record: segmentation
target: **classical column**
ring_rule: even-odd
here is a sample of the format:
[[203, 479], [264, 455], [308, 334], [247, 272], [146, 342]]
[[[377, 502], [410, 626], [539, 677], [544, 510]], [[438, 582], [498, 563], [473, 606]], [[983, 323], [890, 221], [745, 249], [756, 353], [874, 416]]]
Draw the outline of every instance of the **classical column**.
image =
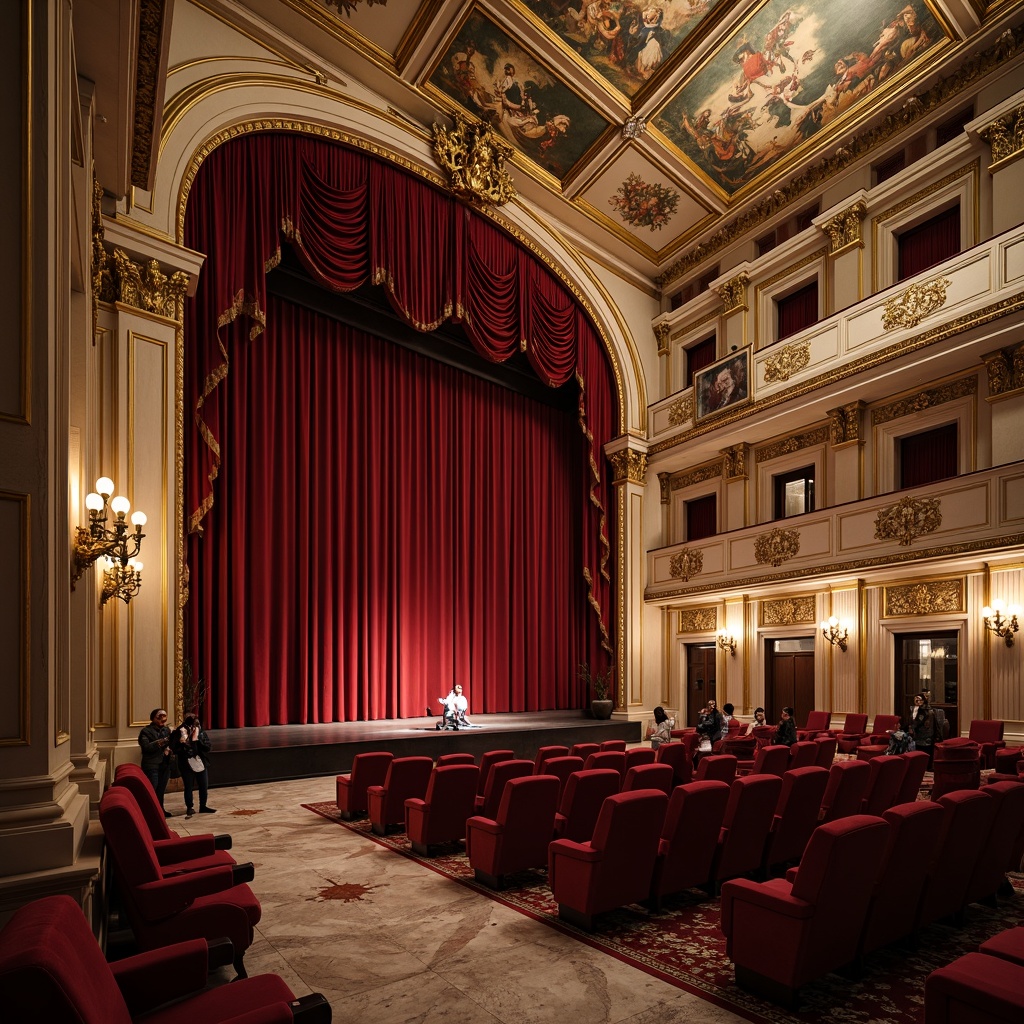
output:
[[987, 400], [990, 406], [992, 447], [991, 465], [998, 465], [1024, 459], [1024, 433], [1019, 429], [1024, 417], [1024, 343], [982, 356], [986, 364], [988, 387]]
[[740, 443], [721, 451], [723, 458], [722, 476], [723, 482], [723, 530], [740, 529], [748, 525], [747, 513], [750, 447], [747, 443]]
[[740, 271], [731, 278], [715, 286], [723, 305], [721, 312], [722, 328], [719, 354], [722, 355], [746, 345], [746, 314], [748, 310], [747, 291], [749, 284], [749, 275], [744, 271]]
[[991, 160], [988, 170], [992, 178], [993, 234], [998, 234], [1018, 225], [1020, 221], [1021, 196], [1024, 191], [1024, 162], [1020, 159], [1024, 154], [1024, 91], [1020, 91], [986, 114], [984, 123], [976, 129], [977, 135], [991, 147]]
[[854, 202], [837, 211], [831, 209], [813, 221], [829, 238], [829, 271], [834, 310], [844, 309], [863, 299], [863, 243], [862, 224], [868, 208], [864, 198], [857, 198]]
[[863, 496], [863, 459], [864, 437], [863, 423], [864, 403], [858, 401], [829, 411], [829, 436], [833, 460], [831, 478], [833, 492], [827, 501], [830, 506], [852, 501], [860, 500]]
[[660, 395], [666, 396], [673, 392], [672, 379], [671, 350], [670, 343], [671, 325], [667, 322], [661, 322], [654, 325], [653, 329], [657, 342], [657, 350], [659, 358], [660, 380]]

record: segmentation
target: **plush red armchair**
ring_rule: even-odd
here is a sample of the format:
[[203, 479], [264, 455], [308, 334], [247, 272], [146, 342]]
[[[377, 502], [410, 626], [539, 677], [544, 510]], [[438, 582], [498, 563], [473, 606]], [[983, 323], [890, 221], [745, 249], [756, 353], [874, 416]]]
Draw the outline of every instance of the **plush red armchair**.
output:
[[433, 847], [439, 844], [462, 840], [465, 836], [466, 819], [473, 815], [479, 770], [477, 765], [456, 764], [436, 767], [431, 774], [426, 792], [422, 798], [410, 797], [405, 800], [405, 817], [406, 831], [414, 851], [422, 856], [429, 856]]
[[915, 913], [927, 878], [922, 866], [927, 864], [937, 844], [943, 820], [943, 808], [930, 801], [916, 801], [889, 808], [882, 816], [890, 827], [885, 853], [863, 927], [858, 954], [863, 955], [910, 935], [914, 927]]
[[587, 842], [592, 838], [601, 807], [606, 797], [619, 792], [621, 779], [617, 771], [605, 769], [574, 772], [568, 779], [555, 820], [555, 836], [578, 842]]
[[635, 766], [655, 763], [657, 759], [657, 755], [655, 750], [651, 748], [641, 747], [636, 747], [626, 752], [625, 771], [627, 772]]
[[664, 897], [694, 887], [710, 887], [712, 866], [731, 788], [721, 780], [689, 783], [675, 788], [671, 796], [661, 835], [651, 883], [650, 900], [654, 909], [659, 909]]
[[466, 820], [466, 852], [477, 881], [491, 888], [500, 889], [504, 887], [506, 875], [547, 864], [548, 847], [551, 841], [558, 799], [558, 781], [553, 775], [534, 776], [530, 775], [510, 780], [505, 787], [497, 815], [494, 820], [476, 815]]
[[242, 958], [253, 941], [254, 929], [261, 916], [261, 905], [246, 882], [253, 877], [252, 865], [222, 865], [188, 873], [169, 874], [160, 865], [148, 830], [133, 797], [121, 787], [110, 787], [100, 801], [100, 819], [119, 883], [122, 902], [136, 939], [143, 950], [148, 951], [175, 943], [198, 938], [213, 940], [226, 937], [233, 943], [235, 955], [234, 965], [239, 977], [246, 977]]
[[1020, 966], [1024, 967], [1024, 925], [1005, 929], [980, 945], [979, 952], [986, 955], [998, 957]]
[[995, 752], [994, 762], [996, 772], [1013, 776], [1024, 772], [1021, 766], [1024, 761], [1024, 747], [1007, 748], [1005, 747]]
[[868, 737], [867, 724], [868, 715], [856, 713], [847, 715], [843, 727], [839, 730], [830, 730], [830, 735], [836, 739], [839, 752], [852, 753]]
[[660, 790], [670, 797], [673, 787], [673, 772], [670, 766], [655, 763], [637, 765], [628, 769], [622, 787], [622, 792], [627, 792], [648, 789]]
[[944, 814], [941, 832], [930, 863], [926, 866], [926, 879], [915, 922], [915, 929], [947, 917], [962, 919], [969, 886], [991, 828], [992, 818], [996, 809], [996, 801], [979, 791], [957, 791], [941, 797], [938, 802], [943, 808]]
[[756, 739], [752, 736], [744, 736], [738, 735], [731, 738], [725, 738], [721, 743], [716, 745], [720, 753], [736, 756], [740, 761], [747, 760], [753, 760], [757, 747]]
[[626, 751], [626, 741], [621, 739], [611, 739], [600, 742], [600, 750], [605, 751]]
[[626, 753], [619, 751], [600, 751], [589, 756], [585, 762], [585, 770], [609, 769], [616, 770], [620, 777], [620, 787], [625, 775], [626, 765]]
[[761, 867], [764, 850], [782, 789], [782, 780], [779, 776], [762, 774], [736, 778], [732, 784], [712, 869], [712, 882], [716, 889], [725, 880], [758, 871]]
[[371, 786], [382, 785], [394, 756], [391, 752], [375, 751], [354, 755], [350, 774], [336, 776], [336, 802], [342, 819], [349, 820], [365, 817], [368, 808], [367, 789]]
[[549, 758], [565, 756], [570, 756], [570, 750], [567, 746], [559, 745], [541, 746], [537, 752], [534, 763], [534, 774], [542, 774], [542, 766], [544, 761]]
[[[474, 814], [489, 818], [496, 818], [505, 786], [509, 780], [533, 774], [534, 762], [524, 759], [512, 759], [499, 762], [492, 766], [484, 794], [475, 798], [474, 805]], [[579, 762], [578, 758], [572, 760]]]
[[516, 759], [514, 751], [510, 749], [499, 749], [484, 752], [481, 756], [480, 765], [480, 772], [477, 796], [483, 796], [485, 791], [490, 771], [493, 765], [504, 761]]
[[[988, 839], [983, 844], [967, 890], [965, 903], [994, 903], [998, 894], [1007, 894], [1008, 881], [1006, 873], [1010, 864], [1018, 834], [1024, 826], [1024, 787], [1015, 782], [1002, 782], [985, 786], [981, 791], [996, 803]], [[1019, 870], [1019, 862], [1013, 870]]]
[[820, 811], [820, 821], [829, 822], [858, 813], [866, 790], [870, 773], [869, 765], [865, 762], [857, 761], [846, 761], [833, 764]]
[[692, 761], [687, 755], [685, 745], [679, 742], [661, 743], [656, 754], [656, 763], [668, 764], [673, 768], [674, 776], [674, 786], [682, 785], [691, 782], [693, 769]]
[[995, 753], [1006, 745], [1003, 739], [1004, 727], [1003, 721], [997, 720], [972, 720], [967, 738], [979, 744], [981, 757], [981, 768], [990, 769], [995, 768]]
[[819, 737], [814, 741], [818, 747], [815, 761], [815, 765], [826, 769], [830, 769], [835, 759], [837, 751], [838, 742], [835, 738], [825, 737]]
[[902, 782], [893, 803], [897, 805], [914, 801], [918, 799], [923, 778], [928, 766], [928, 754], [922, 751], [912, 751], [902, 755], [906, 768]]
[[818, 754], [818, 745], [815, 740], [799, 741], [789, 748], [789, 761], [787, 771], [815, 765]]
[[869, 745], [888, 745], [891, 732], [898, 728], [900, 721], [900, 715], [876, 715], [872, 727], [871, 734], [861, 740], [858, 746]]
[[78, 903], [64, 895], [41, 898], [18, 909], [0, 934], [0, 1002], [9, 1021], [74, 1022], [78, 1024], [124, 1024], [143, 1019], [159, 1024], [188, 1021], [194, 1024], [229, 1024], [235, 1022], [330, 1024], [332, 1008], [319, 993], [297, 999], [280, 977], [269, 973], [204, 991], [210, 970], [230, 960], [219, 956], [221, 948], [198, 938], [107, 964]]
[[977, 790], [980, 784], [980, 748], [978, 744], [966, 738], [959, 738], [936, 743], [933, 748], [933, 785], [931, 797], [934, 800], [945, 794], [958, 790]]
[[727, 953], [734, 962], [736, 984], [774, 1002], [795, 1008], [801, 986], [854, 960], [868, 904], [885, 849], [889, 827], [881, 818], [856, 815], [819, 826], [813, 833], [792, 883], [778, 878], [762, 884], [743, 879], [726, 882], [722, 889], [721, 927], [727, 938]]
[[906, 762], [901, 756], [881, 755], [868, 762], [869, 777], [860, 813], [882, 816], [883, 812], [895, 804], [899, 789], [906, 772]]
[[737, 760], [733, 755], [717, 754], [703, 756], [700, 760], [694, 777], [695, 781], [707, 781], [716, 780], [731, 783], [736, 776]]
[[831, 711], [809, 711], [805, 726], [801, 729], [797, 729], [797, 740], [814, 740], [819, 734], [828, 733], [831, 720]]
[[1001, 958], [980, 953], [969, 953], [930, 974], [925, 981], [925, 1024], [1016, 1024], [1024, 1018], [1024, 968]]
[[745, 728], [745, 724], [737, 718], [733, 716], [727, 724], [727, 731], [721, 740], [716, 741], [713, 746], [713, 752], [729, 752], [724, 749], [725, 744], [739, 737], [740, 731]]
[[394, 759], [391, 763], [384, 781], [381, 785], [369, 787], [367, 792], [368, 814], [373, 832], [378, 835], [385, 835], [389, 827], [405, 824], [405, 800], [411, 797], [424, 797], [433, 769], [433, 761], [428, 757], [414, 756]]
[[550, 886], [559, 908], [559, 917], [586, 929], [592, 929], [595, 915], [625, 905], [646, 899], [649, 894], [653, 869], [668, 801], [664, 794], [647, 791], [611, 794], [604, 802], [591, 841], [584, 844], [561, 838], [550, 843], [548, 858]]
[[600, 752], [601, 748], [600, 744], [592, 742], [574, 743], [569, 751], [569, 755], [579, 757], [585, 762], [591, 754]]
[[737, 772], [741, 775], [748, 775], [771, 774], [780, 777], [789, 769], [790, 761], [790, 747], [780, 744], [764, 746], [757, 750], [753, 762], [737, 764]]
[[773, 870], [799, 860], [802, 855], [812, 833], [817, 826], [820, 806], [830, 774], [824, 769], [813, 765], [787, 771], [783, 777], [781, 791], [765, 846], [763, 865], [766, 872], [770, 874]]
[[764, 746], [773, 744], [776, 731], [776, 727], [771, 725], [756, 726], [751, 733], [755, 739], [757, 748]]
[[575, 772], [584, 770], [584, 761], [581, 757], [568, 756], [548, 759], [545, 763], [544, 774], [554, 776], [559, 780], [559, 802], [570, 776]]
[[470, 753], [460, 752], [441, 754], [436, 761], [435, 767], [441, 767], [453, 765], [475, 765], [476, 761], [474, 755]]

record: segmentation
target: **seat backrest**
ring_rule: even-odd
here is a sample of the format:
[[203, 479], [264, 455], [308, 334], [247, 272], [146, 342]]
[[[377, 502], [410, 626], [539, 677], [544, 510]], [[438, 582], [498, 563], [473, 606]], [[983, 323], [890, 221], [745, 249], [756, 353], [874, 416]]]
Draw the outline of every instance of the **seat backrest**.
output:
[[656, 751], [651, 748], [637, 747], [626, 752], [625, 769], [627, 772], [635, 766], [655, 763], [657, 759]]
[[384, 810], [387, 821], [395, 820], [399, 821], [404, 820], [404, 801], [409, 798], [424, 798], [434, 769], [433, 761], [428, 756], [411, 756], [392, 759], [383, 786], [385, 793]]
[[802, 854], [811, 834], [818, 823], [818, 816], [829, 774], [825, 769], [812, 765], [786, 771], [782, 780], [782, 787], [776, 807], [771, 832], [767, 842], [764, 864], [768, 867], [798, 859]]
[[166, 824], [166, 818], [150, 782], [140, 767], [133, 764], [118, 766], [115, 775], [113, 786], [122, 787], [134, 797], [153, 840], [157, 841], [171, 839], [174, 835]]
[[726, 809], [714, 870], [716, 879], [720, 881], [753, 871], [760, 867], [767, 839], [782, 788], [782, 778], [771, 774], [751, 775], [734, 779], [731, 785], [729, 800]]
[[503, 795], [506, 784], [513, 779], [533, 774], [534, 763], [524, 759], [510, 759], [495, 763], [491, 768], [488, 781], [483, 796], [483, 802], [478, 812], [481, 816], [495, 820]]
[[837, 750], [838, 740], [833, 737], [823, 737], [815, 740], [817, 747], [815, 765], [822, 768], [829, 769], [834, 761]]
[[731, 783], [735, 777], [738, 759], [732, 755], [721, 754], [717, 755], [705, 755], [698, 763], [695, 777], [696, 781], [716, 780]]
[[355, 809], [366, 809], [366, 791], [369, 786], [383, 784], [389, 767], [395, 756], [389, 751], [373, 751], [357, 754], [353, 759], [349, 784], [349, 807]]
[[564, 757], [552, 758], [545, 761], [543, 774], [555, 776], [559, 781], [559, 801], [560, 801], [569, 777], [575, 772], [583, 770], [584, 766], [584, 761], [581, 757], [569, 755]]
[[131, 1024], [132, 1019], [116, 982], [79, 905], [69, 895], [42, 897], [18, 909], [0, 934], [0, 1001], [5, 1019], [12, 1021], [77, 1022], [84, 1024]]
[[120, 786], [112, 786], [104, 794], [100, 802], [100, 820], [108, 846], [120, 876], [127, 888], [133, 889], [141, 885], [160, 880], [163, 876], [150, 833], [135, 800], [127, 790]]
[[822, 802], [822, 822], [829, 822], [859, 813], [870, 774], [868, 762], [858, 761], [844, 761], [831, 765], [830, 776]]
[[[432, 771], [424, 798], [425, 805], [423, 823], [413, 837], [425, 844], [465, 836], [465, 821], [473, 815], [479, 769], [476, 764], [452, 764], [435, 767]], [[407, 809], [407, 831], [411, 831], [409, 813]]]
[[474, 765], [476, 762], [473, 754], [464, 752], [456, 752], [439, 755], [437, 759], [436, 766], [463, 765]]
[[619, 772], [620, 782], [624, 778], [626, 767], [626, 753], [619, 751], [600, 751], [590, 755], [585, 762], [585, 770], [606, 769], [611, 769]]
[[622, 788], [623, 793], [643, 789], [654, 789], [664, 792], [667, 796], [671, 795], [673, 787], [673, 772], [671, 766], [665, 764], [649, 763], [634, 766], [628, 769]]
[[645, 790], [611, 795], [603, 802], [590, 846], [601, 854], [600, 876], [614, 878], [634, 874], [648, 877], [643, 890], [648, 888], [668, 805], [666, 794]]
[[626, 751], [626, 741], [621, 739], [611, 739], [600, 742], [600, 749], [603, 751], [609, 750], [618, 751]]
[[656, 763], [664, 763], [672, 766], [674, 774], [674, 786], [685, 784], [692, 780], [692, 762], [687, 753], [685, 744], [681, 742], [661, 743], [656, 753]]
[[1006, 872], [1019, 831], [1024, 825], [1024, 785], [1011, 781], [1003, 781], [986, 785], [981, 792], [997, 803], [989, 835], [976, 864], [967, 893], [967, 902], [977, 902], [995, 895], [1006, 879]]
[[756, 753], [751, 775], [764, 774], [771, 774], [780, 777], [790, 768], [790, 749], [787, 745], [777, 744], [760, 748]]
[[601, 751], [601, 745], [593, 742], [583, 742], [581, 743], [576, 743], [570, 748], [569, 755], [582, 758], [585, 762], [590, 755]]
[[511, 780], [506, 784], [496, 819], [499, 824], [504, 826], [506, 838], [527, 834], [534, 835], [539, 831], [543, 833], [543, 850], [537, 863], [546, 862], [546, 848], [551, 839], [558, 800], [557, 778], [549, 775], [526, 775]]
[[901, 783], [906, 773], [906, 762], [901, 756], [889, 755], [881, 755], [869, 761], [869, 779], [862, 805], [862, 813], [879, 816], [896, 802]]
[[1003, 739], [1004, 722], [1000, 720], [972, 720], [970, 726], [968, 737], [971, 740], [979, 743], [999, 741]]
[[923, 751], [912, 751], [901, 755], [905, 763], [905, 772], [895, 799], [894, 805], [906, 803], [917, 800], [925, 772], [928, 766], [928, 754]]
[[867, 725], [868, 715], [859, 713], [847, 713], [844, 724], [840, 731], [843, 734], [852, 735], [865, 734], [867, 730]]
[[568, 747], [563, 745], [550, 745], [539, 747], [534, 761], [535, 769], [535, 773], [539, 773], [543, 761], [548, 758], [570, 755], [570, 751]]
[[619, 792], [621, 778], [618, 772], [610, 769], [592, 769], [573, 773], [569, 778], [562, 796], [559, 813], [564, 819], [560, 837], [578, 842], [586, 842], [591, 840], [600, 809], [606, 797]]
[[793, 770], [799, 768], [815, 765], [819, 750], [817, 742], [813, 741], [799, 741], [789, 748], [789, 761], [787, 770]]
[[807, 721], [802, 731], [806, 731], [810, 732], [817, 731], [827, 731], [829, 727], [831, 719], [831, 711], [823, 711], [813, 710], [808, 713]]
[[881, 715], [876, 715], [872, 725], [871, 734], [880, 736], [892, 731], [898, 727], [900, 720], [900, 716], [896, 715]]
[[491, 768], [495, 764], [504, 761], [515, 759], [515, 752], [510, 749], [499, 749], [484, 752], [481, 756], [480, 765], [480, 775], [478, 785], [478, 795], [483, 796]]
[[730, 786], [721, 781], [713, 780], [688, 783], [675, 788], [672, 793], [662, 830], [658, 864], [654, 885], [656, 896], [707, 883], [710, 879], [711, 867], [730, 794]]

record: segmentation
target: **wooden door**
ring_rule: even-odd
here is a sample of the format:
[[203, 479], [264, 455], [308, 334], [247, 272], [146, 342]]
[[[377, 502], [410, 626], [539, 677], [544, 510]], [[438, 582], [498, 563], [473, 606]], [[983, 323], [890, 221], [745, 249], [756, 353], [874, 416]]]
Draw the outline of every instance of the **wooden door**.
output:
[[801, 727], [806, 720], [808, 712], [814, 709], [815, 696], [814, 675], [814, 636], [795, 638], [766, 640], [766, 688], [765, 701], [766, 719], [770, 724], [778, 723], [783, 706], [794, 707], [794, 721]]
[[931, 705], [943, 711], [949, 727], [948, 736], [959, 736], [958, 695], [958, 634], [955, 630], [899, 634], [895, 636], [894, 713], [902, 715], [904, 723], [909, 723], [914, 695], [924, 690], [931, 691]]
[[676, 724], [678, 728], [695, 725], [699, 713], [710, 699], [717, 699], [716, 688], [716, 660], [717, 650], [715, 644], [687, 644], [686, 649], [686, 659], [687, 665], [686, 682], [687, 694], [685, 710], [686, 717], [685, 722]]

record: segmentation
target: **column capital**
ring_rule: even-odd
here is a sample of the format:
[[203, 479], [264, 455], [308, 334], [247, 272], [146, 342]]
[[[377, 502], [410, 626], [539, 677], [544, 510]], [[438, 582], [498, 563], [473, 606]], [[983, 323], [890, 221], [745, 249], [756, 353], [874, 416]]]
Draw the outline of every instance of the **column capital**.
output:
[[859, 200], [823, 222], [820, 226], [829, 239], [829, 255], [836, 256], [850, 248], [863, 248], [862, 223], [867, 213], [867, 203], [863, 200]]
[[988, 169], [991, 174], [999, 168], [1024, 156], [1024, 102], [996, 117], [977, 131], [978, 136], [990, 146], [992, 159]]
[[646, 452], [630, 448], [624, 448], [608, 454], [608, 456], [613, 468], [613, 484], [618, 485], [626, 483], [644, 484], [648, 465], [648, 456]]
[[653, 331], [657, 340], [658, 356], [664, 356], [670, 353], [669, 340], [671, 330], [671, 325], [664, 321], [653, 325]]
[[740, 310], [747, 311], [746, 290], [750, 280], [747, 272], [742, 272], [734, 277], [716, 286], [716, 290], [723, 303], [722, 315], [727, 315]]
[[865, 407], [864, 402], [858, 401], [828, 411], [829, 421], [829, 437], [831, 445], [835, 447], [863, 440], [861, 427], [862, 421], [862, 413]]

